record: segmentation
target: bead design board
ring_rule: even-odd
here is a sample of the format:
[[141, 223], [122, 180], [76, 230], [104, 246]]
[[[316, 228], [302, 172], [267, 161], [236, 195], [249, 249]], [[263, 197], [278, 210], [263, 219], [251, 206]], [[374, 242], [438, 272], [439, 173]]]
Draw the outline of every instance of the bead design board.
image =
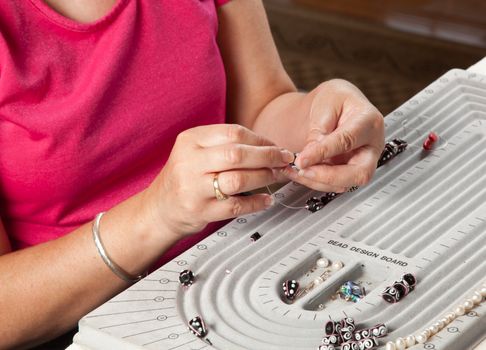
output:
[[[418, 332], [452, 309], [486, 281], [486, 77], [460, 70], [452, 70], [418, 94], [386, 118], [387, 141], [398, 137], [409, 142], [409, 148], [378, 170], [371, 183], [355, 192], [342, 195], [318, 212], [312, 213], [305, 209], [293, 210], [277, 205], [261, 213], [240, 217], [89, 314], [82, 319], [74, 342], [88, 349], [163, 349], [170, 350], [231, 349], [298, 350], [317, 349], [324, 334], [324, 325], [330, 318], [336, 321], [346, 316], [354, 318], [359, 329], [384, 322], [389, 330], [388, 336], [379, 340], [382, 347], [389, 340]], [[458, 318], [424, 344], [415, 345], [411, 349], [469, 350], [486, 335], [486, 306], [482, 304]], [[320, 257], [343, 262], [345, 266], [300, 299], [290, 304], [282, 295], [282, 282], [293, 279], [305, 286], [319, 271], [309, 272]], [[408, 272], [414, 273], [418, 281], [415, 290], [397, 304], [389, 304], [382, 299], [381, 291]], [[291, 182], [276, 194], [278, 200], [292, 206], [303, 206], [309, 197], [319, 194]], [[357, 280], [367, 291], [367, 296], [356, 303], [330, 298], [344, 281]], [[210, 344], [189, 332], [187, 323], [198, 314], [206, 322]], [[442, 141], [434, 151], [424, 151], [421, 144], [431, 131], [435, 131]], [[195, 283], [188, 288], [182, 288], [178, 280], [179, 272], [189, 268], [195, 275]], [[249, 240], [254, 231], [263, 236], [256, 241]]]

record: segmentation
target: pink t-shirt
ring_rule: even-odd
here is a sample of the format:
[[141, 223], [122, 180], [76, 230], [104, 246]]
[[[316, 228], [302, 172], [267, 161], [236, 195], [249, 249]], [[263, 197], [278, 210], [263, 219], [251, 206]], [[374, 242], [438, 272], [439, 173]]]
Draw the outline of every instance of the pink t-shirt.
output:
[[[206, 124], [225, 123], [225, 71], [216, 40], [218, 27], [216, 7], [229, 0], [119, 0], [110, 13], [94, 23], [82, 24], [64, 17], [50, 8], [41, 0], [0, 1], [0, 214], [14, 249], [20, 249], [60, 237], [93, 219], [98, 212], [107, 210], [148, 186], [164, 166], [178, 133], [189, 128]], [[165, 260], [172, 258], [208, 234], [214, 226], [172, 248], [165, 256]]]

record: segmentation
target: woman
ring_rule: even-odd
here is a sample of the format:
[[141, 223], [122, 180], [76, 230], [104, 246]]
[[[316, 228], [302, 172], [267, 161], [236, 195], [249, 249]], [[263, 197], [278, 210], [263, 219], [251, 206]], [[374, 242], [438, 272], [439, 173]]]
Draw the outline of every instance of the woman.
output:
[[[273, 204], [268, 194], [236, 195], [274, 182], [282, 176], [321, 191], [345, 191], [349, 186], [366, 184], [372, 176], [383, 145], [383, 117], [353, 85], [336, 79], [322, 84], [308, 94], [298, 93], [282, 66], [270, 33], [261, 0], [27, 0], [0, 2], [0, 171], [3, 226], [0, 230], [0, 348], [33, 346], [71, 329], [79, 318], [128, 286], [157, 262], [168, 261], [214, 230], [216, 226], [207, 224], [264, 209]], [[300, 152], [295, 164], [301, 169], [298, 173], [285, 165], [294, 160], [292, 152]]]

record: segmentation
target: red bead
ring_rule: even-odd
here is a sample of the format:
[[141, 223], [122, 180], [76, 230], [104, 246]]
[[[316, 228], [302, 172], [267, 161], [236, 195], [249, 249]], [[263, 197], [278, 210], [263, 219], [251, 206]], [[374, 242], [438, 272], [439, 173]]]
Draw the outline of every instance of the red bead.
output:
[[428, 137], [432, 142], [436, 142], [438, 139], [437, 133], [436, 135], [434, 132], [430, 132]]
[[437, 142], [438, 138], [437, 134], [436, 134], [433, 132], [431, 132], [426, 139], [423, 144], [423, 148], [426, 150], [430, 150], [432, 149], [435, 142]]

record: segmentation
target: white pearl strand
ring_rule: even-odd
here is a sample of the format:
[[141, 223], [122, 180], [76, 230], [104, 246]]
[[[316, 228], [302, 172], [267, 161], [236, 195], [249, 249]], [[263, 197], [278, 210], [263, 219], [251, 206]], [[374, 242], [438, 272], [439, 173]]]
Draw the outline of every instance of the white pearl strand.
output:
[[432, 336], [439, 332], [458, 317], [470, 311], [483, 302], [486, 297], [486, 283], [484, 283], [479, 290], [474, 291], [472, 296], [463, 301], [462, 303], [455, 307], [453, 311], [448, 313], [436, 322], [426, 328], [418, 335], [410, 335], [404, 338], [398, 338], [394, 341], [387, 342], [385, 346], [385, 350], [403, 350], [413, 346], [416, 344], [424, 344]]

